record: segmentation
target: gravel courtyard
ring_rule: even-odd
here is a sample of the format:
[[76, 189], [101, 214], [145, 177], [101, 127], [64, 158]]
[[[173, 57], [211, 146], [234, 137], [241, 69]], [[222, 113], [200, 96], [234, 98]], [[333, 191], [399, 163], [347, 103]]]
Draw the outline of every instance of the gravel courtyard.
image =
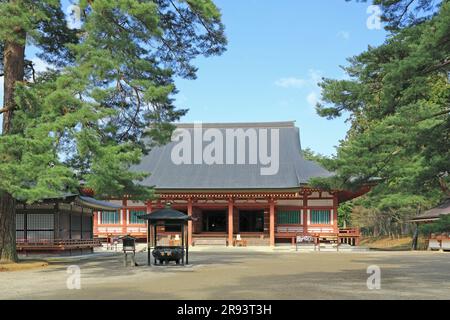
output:
[[[109, 253], [80, 257], [51, 259], [48, 267], [41, 269], [12, 272], [0, 272], [0, 299], [118, 299], [122, 298], [145, 299], [450, 299], [450, 253], [420, 252], [388, 252], [342, 253], [324, 252], [310, 253], [249, 251], [236, 249], [191, 252], [191, 265], [186, 267], [145, 267], [146, 253], [138, 253], [138, 263], [143, 266], [124, 268], [122, 255]], [[369, 276], [367, 268], [374, 265], [381, 268], [381, 290], [368, 290], [366, 282]], [[81, 289], [67, 289], [67, 279], [72, 275], [67, 272], [67, 268], [72, 265], [79, 265], [81, 272]]]

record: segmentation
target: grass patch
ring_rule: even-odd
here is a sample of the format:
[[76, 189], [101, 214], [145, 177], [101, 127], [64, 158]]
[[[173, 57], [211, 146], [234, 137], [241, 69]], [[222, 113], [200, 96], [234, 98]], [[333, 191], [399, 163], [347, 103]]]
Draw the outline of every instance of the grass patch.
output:
[[[378, 237], [374, 238], [373, 237], [369, 238], [363, 238], [361, 241], [361, 245], [375, 250], [392, 251], [407, 251], [411, 250], [412, 246], [412, 237], [391, 238], [389, 237]], [[418, 249], [422, 249], [427, 246], [425, 244], [425, 239], [419, 238]]]
[[33, 269], [37, 269], [44, 268], [48, 266], [48, 262], [44, 261], [28, 260], [24, 260], [26, 261], [21, 261], [17, 263], [4, 263], [0, 264], [0, 272], [7, 272], [20, 271]]
[[361, 245], [365, 246], [371, 249], [379, 250], [396, 251], [405, 251], [411, 249], [412, 239], [411, 237], [397, 238], [393, 239], [389, 237], [377, 237], [375, 238], [363, 238], [361, 241]]

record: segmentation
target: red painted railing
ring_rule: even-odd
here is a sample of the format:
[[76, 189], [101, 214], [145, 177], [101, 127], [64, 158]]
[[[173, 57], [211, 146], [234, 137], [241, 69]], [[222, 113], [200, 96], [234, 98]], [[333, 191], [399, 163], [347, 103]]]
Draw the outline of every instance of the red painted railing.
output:
[[341, 244], [349, 244], [353, 246], [358, 246], [360, 241], [361, 233], [360, 235], [360, 230], [356, 228], [346, 228], [342, 229], [339, 229], [339, 235], [338, 233], [339, 240]]
[[101, 246], [101, 241], [94, 239], [50, 239], [30, 240], [18, 239], [16, 242], [16, 248], [18, 251], [27, 250], [59, 250], [76, 249], [91, 248]]

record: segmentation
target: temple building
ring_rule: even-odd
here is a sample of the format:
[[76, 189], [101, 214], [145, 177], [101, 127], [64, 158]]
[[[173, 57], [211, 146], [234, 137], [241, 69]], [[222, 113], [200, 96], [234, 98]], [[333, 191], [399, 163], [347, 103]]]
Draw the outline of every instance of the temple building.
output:
[[77, 194], [64, 194], [59, 197], [53, 198], [47, 198], [35, 203], [30, 204], [19, 202], [16, 207], [16, 247], [18, 252], [23, 254], [36, 253], [56, 253], [72, 255], [91, 253], [95, 247], [100, 246], [99, 239], [94, 239], [93, 228], [93, 212], [97, 210], [107, 211], [108, 210], [117, 210], [122, 207], [106, 202], [97, 200], [89, 196]]
[[[245, 239], [247, 245], [262, 245], [273, 246], [278, 243], [294, 242], [297, 235], [339, 233], [337, 209], [340, 202], [356, 196], [352, 193], [338, 190], [328, 191], [312, 188], [308, 184], [310, 179], [316, 177], [331, 177], [331, 173], [316, 163], [305, 159], [302, 154], [299, 131], [294, 122], [268, 123], [194, 124], [178, 124], [171, 143], [164, 146], [154, 148], [134, 170], [152, 173], [141, 184], [155, 188], [157, 198], [145, 202], [133, 200], [133, 195], [123, 199], [110, 201], [122, 206], [121, 210], [96, 212], [94, 218], [94, 234], [100, 238], [129, 234], [139, 238], [147, 238], [145, 222], [138, 217], [164, 207], [169, 203], [173, 208], [185, 213], [193, 218], [188, 227], [188, 237], [191, 245], [212, 244], [233, 245], [237, 239]], [[180, 231], [176, 226], [165, 225], [157, 233], [169, 239]]]

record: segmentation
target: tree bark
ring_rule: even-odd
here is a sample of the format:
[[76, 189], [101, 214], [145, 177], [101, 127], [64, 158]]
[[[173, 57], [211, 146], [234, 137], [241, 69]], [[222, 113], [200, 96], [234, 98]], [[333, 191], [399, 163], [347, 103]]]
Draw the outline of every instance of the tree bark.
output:
[[13, 197], [6, 192], [1, 192], [0, 195], [0, 263], [17, 262], [18, 260], [16, 249], [16, 226], [15, 205], [15, 201]]
[[[14, 110], [16, 106], [14, 98], [16, 83], [24, 80], [25, 45], [26, 33], [22, 30], [16, 30], [17, 39], [22, 40], [13, 42], [9, 41], [5, 41], [3, 62], [4, 72], [4, 98], [3, 105], [6, 110], [3, 114], [2, 135], [6, 135], [13, 132], [13, 118]], [[18, 262], [16, 250], [16, 231], [15, 200], [12, 195], [5, 190], [0, 190], [0, 262]]]
[[418, 245], [419, 229], [418, 224], [416, 224], [416, 225], [413, 237], [412, 244], [412, 250], [416, 251], [418, 249]]
[[[17, 82], [23, 81], [24, 77], [25, 49], [25, 45], [19, 43], [6, 41], [4, 48], [4, 58], [3, 62], [4, 70], [4, 97], [3, 105], [7, 110], [3, 114], [2, 134], [7, 134], [12, 132], [12, 121], [15, 107], [14, 95]], [[17, 33], [25, 42], [25, 33], [21, 31]]]

